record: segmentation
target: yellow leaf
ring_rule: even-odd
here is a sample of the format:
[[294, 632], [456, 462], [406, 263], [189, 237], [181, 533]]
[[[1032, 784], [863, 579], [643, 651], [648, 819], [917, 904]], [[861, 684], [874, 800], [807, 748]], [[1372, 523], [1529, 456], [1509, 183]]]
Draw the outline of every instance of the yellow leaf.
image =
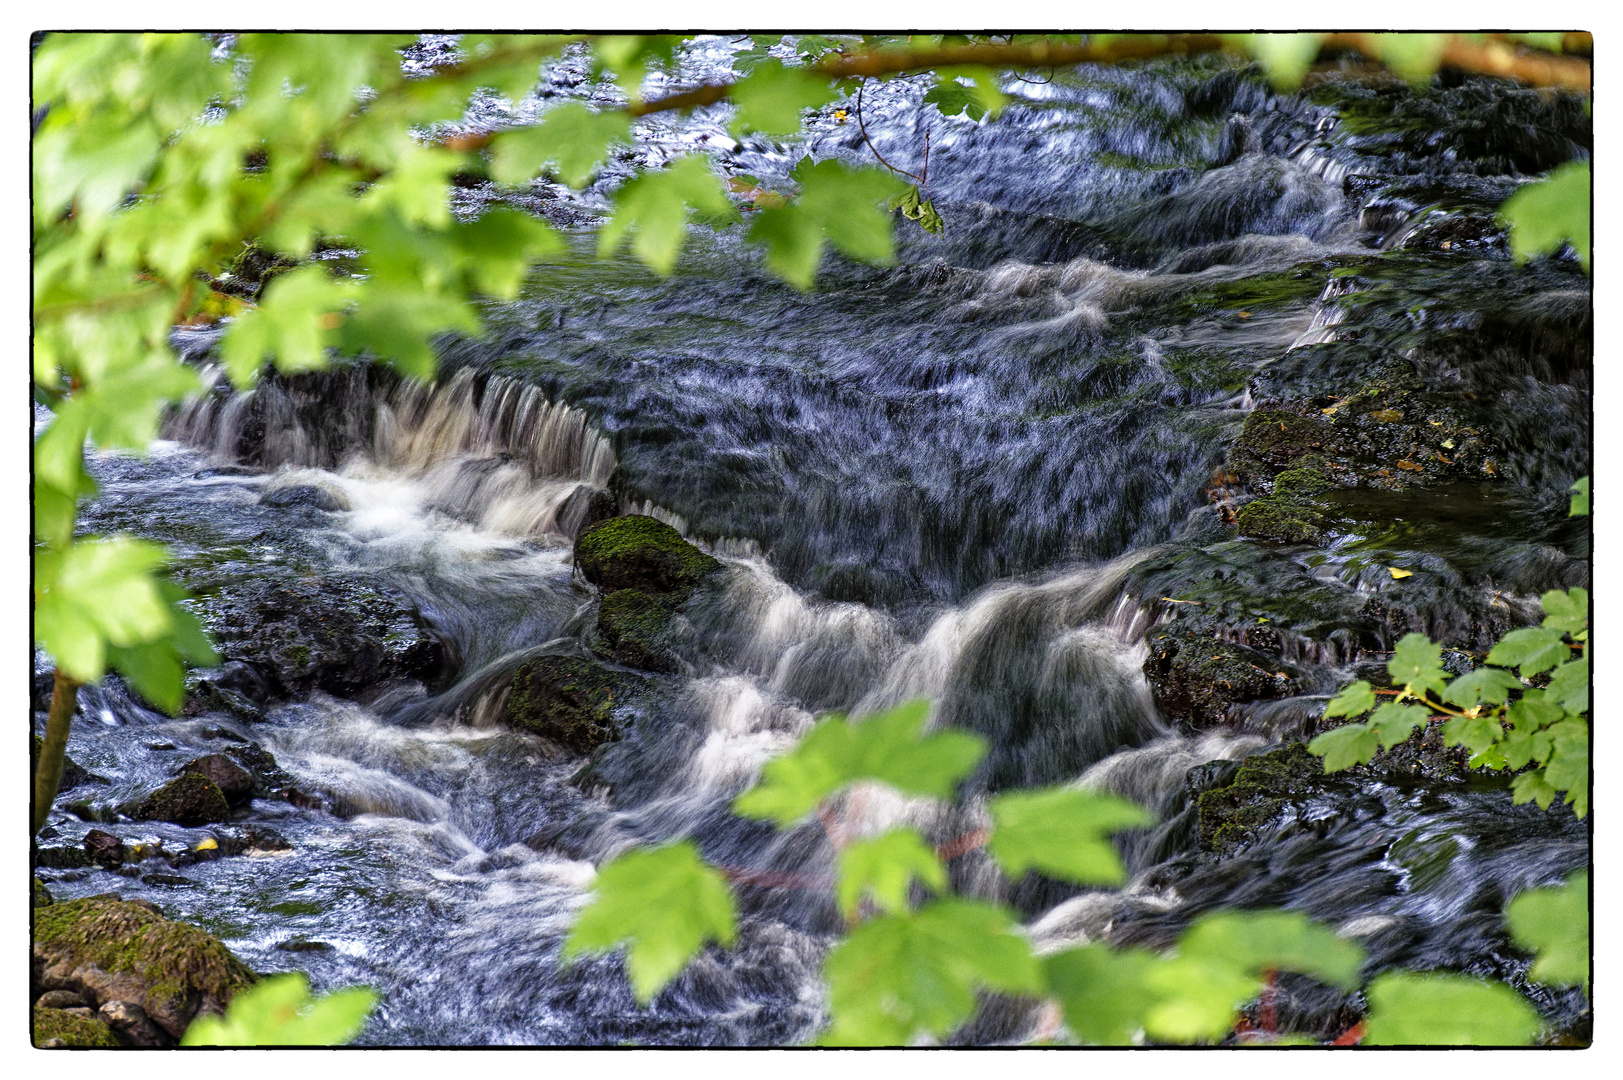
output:
[[1388, 567], [1393, 579], [1401, 580], [1412, 576], [1412, 571], [1402, 569], [1395, 567]]
[[215, 839], [211, 837], [202, 841], [196, 846], [195, 850], [200, 851], [215, 850], [219, 847]]

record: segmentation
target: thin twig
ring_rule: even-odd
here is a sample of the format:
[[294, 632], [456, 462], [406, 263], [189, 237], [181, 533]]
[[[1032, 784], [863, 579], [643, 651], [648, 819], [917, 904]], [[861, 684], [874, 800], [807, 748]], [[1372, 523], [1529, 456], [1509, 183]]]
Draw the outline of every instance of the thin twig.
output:
[[882, 165], [894, 174], [904, 175], [924, 184], [924, 178], [918, 175], [896, 167], [886, 160], [879, 152], [872, 142], [866, 130], [863, 116], [862, 101], [866, 80], [859, 86], [855, 109], [859, 125], [859, 129], [867, 146]]

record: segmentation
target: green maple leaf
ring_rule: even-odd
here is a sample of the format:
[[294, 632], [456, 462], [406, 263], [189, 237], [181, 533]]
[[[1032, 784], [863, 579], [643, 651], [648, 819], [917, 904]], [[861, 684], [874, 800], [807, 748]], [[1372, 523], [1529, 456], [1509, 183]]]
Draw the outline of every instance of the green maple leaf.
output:
[[1338, 771], [1370, 761], [1378, 749], [1378, 740], [1376, 731], [1366, 723], [1344, 725], [1320, 734], [1308, 743], [1308, 751], [1323, 758], [1326, 772]]
[[829, 953], [823, 969], [829, 989], [832, 1023], [822, 1042], [828, 1045], [904, 1045], [920, 1033], [943, 1036], [969, 1018], [976, 1005], [976, 991], [986, 989], [1015, 994], [1036, 994], [1042, 986], [1041, 973], [1028, 940], [1017, 931], [1006, 909], [982, 902], [954, 899], [935, 902], [911, 914], [885, 916], [862, 924]]
[[905, 793], [950, 799], [958, 782], [970, 773], [985, 753], [985, 742], [980, 737], [960, 731], [923, 732], [929, 704], [921, 699], [854, 723], [836, 715], [819, 722], [793, 750], [767, 763], [757, 784], [734, 800], [734, 810], [742, 816], [790, 824], [811, 811], [826, 798], [854, 781], [873, 779]]
[[1358, 680], [1345, 688], [1327, 703], [1323, 716], [1327, 718], [1359, 716], [1371, 709], [1375, 706], [1375, 695], [1371, 684], [1363, 680]]
[[1570, 656], [1571, 650], [1564, 644], [1562, 631], [1556, 629], [1540, 628], [1525, 628], [1511, 631], [1498, 641], [1489, 652], [1488, 663], [1505, 667], [1517, 667], [1523, 677], [1530, 677], [1557, 665]]
[[1536, 981], [1556, 985], [1588, 985], [1590, 974], [1589, 873], [1581, 870], [1560, 887], [1533, 889], [1518, 896], [1505, 907], [1506, 921], [1516, 942], [1537, 956], [1528, 976]]
[[905, 828], [891, 831], [874, 838], [855, 841], [840, 852], [838, 862], [839, 869], [836, 896], [841, 912], [848, 918], [854, 917], [863, 894], [871, 894], [878, 907], [889, 914], [908, 911], [909, 884], [916, 879], [939, 894], [948, 888], [947, 870], [937, 855], [915, 829]]
[[1553, 590], [1545, 593], [1540, 601], [1546, 616], [1542, 623], [1543, 627], [1569, 634], [1576, 634], [1586, 629], [1588, 624], [1589, 592], [1581, 587], [1565, 591]]
[[1441, 666], [1441, 647], [1420, 633], [1410, 633], [1400, 639], [1387, 666], [1394, 685], [1407, 687], [1412, 693], [1440, 692], [1446, 684], [1447, 678]]
[[671, 273], [685, 238], [690, 207], [713, 223], [734, 220], [738, 217], [719, 178], [702, 156], [692, 155], [675, 160], [665, 169], [646, 172], [627, 182], [616, 195], [614, 216], [600, 228], [598, 243], [599, 258], [613, 254], [630, 234], [632, 249], [639, 259], [662, 276]]
[[586, 952], [601, 952], [626, 944], [626, 966], [636, 998], [642, 1005], [650, 1001], [709, 940], [730, 947], [736, 936], [736, 911], [731, 891], [720, 874], [704, 863], [691, 843], [679, 842], [652, 849], [635, 849], [602, 866], [593, 885], [593, 899], [579, 914], [561, 952], [566, 959]]
[[569, 102], [550, 109], [536, 125], [502, 132], [495, 139], [491, 169], [492, 178], [503, 184], [520, 184], [531, 180], [550, 164], [555, 167], [557, 176], [572, 188], [583, 188], [609, 155], [614, 144], [630, 142], [630, 118], [625, 112], [617, 110], [598, 112], [579, 102]]
[[1484, 666], [1479, 667], [1455, 680], [1446, 687], [1442, 695], [1443, 700], [1469, 709], [1481, 704], [1502, 704], [1508, 700], [1510, 691], [1523, 689], [1520, 680], [1501, 668]]
[[1439, 1046], [1474, 1045], [1512, 1046], [1529, 1044], [1542, 1026], [1538, 1013], [1516, 992], [1502, 983], [1486, 983], [1462, 975], [1395, 972], [1378, 976], [1368, 987], [1369, 1010], [1364, 1045], [1416, 1045]]
[[1588, 161], [1573, 161], [1554, 169], [1545, 179], [1522, 186], [1501, 205], [1498, 216], [1509, 226], [1512, 253], [1519, 262], [1555, 250], [1565, 241], [1570, 241], [1584, 269], [1589, 270], [1591, 255], [1591, 168]]
[[986, 847], [1006, 873], [1016, 880], [1031, 868], [1052, 877], [1082, 884], [1116, 884], [1124, 880], [1124, 870], [1109, 837], [1112, 832], [1153, 824], [1153, 816], [1139, 806], [1112, 796], [1072, 786], [1000, 794], [989, 805], [996, 827]]

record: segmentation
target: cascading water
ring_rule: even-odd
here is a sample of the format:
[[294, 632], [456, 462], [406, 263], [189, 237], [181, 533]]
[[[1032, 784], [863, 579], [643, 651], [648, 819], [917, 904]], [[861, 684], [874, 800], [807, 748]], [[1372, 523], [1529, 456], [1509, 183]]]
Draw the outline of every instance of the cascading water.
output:
[[[1122, 845], [1135, 880], [1121, 892], [1006, 879], [975, 849], [952, 861], [956, 885], [1019, 905], [1044, 948], [1082, 939], [1165, 945], [1194, 915], [1219, 905], [1294, 907], [1339, 927], [1369, 949], [1374, 967], [1457, 968], [1521, 981], [1526, 967], [1497, 920], [1504, 900], [1586, 862], [1588, 836], [1569, 810], [1514, 807], [1500, 780], [1356, 779], [1337, 801], [1305, 799], [1235, 853], [1201, 847], [1194, 782], [1309, 728], [1325, 695], [1408, 628], [1472, 648], [1529, 619], [1542, 589], [1587, 583], [1587, 538], [1551, 510], [1588, 466], [1588, 280], [1561, 262], [1514, 268], [1490, 219], [1516, 179], [1587, 151], [1588, 119], [1568, 102], [1477, 79], [1420, 95], [1351, 78], [1298, 98], [1277, 98], [1253, 72], [1183, 61], [1010, 84], [1016, 102], [993, 123], [933, 119], [930, 181], [949, 228], [942, 238], [905, 231], [897, 269], [827, 265], [818, 292], [801, 296], [771, 281], [726, 237], [695, 242], [671, 280], [577, 254], [544, 271], [525, 299], [495, 312], [489, 340], [447, 344], [438, 383], [405, 383], [373, 367], [267, 380], [243, 395], [221, 385], [173, 416], [149, 459], [97, 456], [85, 528], [164, 540], [206, 617], [257, 582], [324, 592], [339, 579], [409, 613], [442, 660], [351, 684], [287, 687], [235, 712], [213, 697], [174, 721], [146, 709], [115, 682], [87, 690], [69, 753], [93, 777], [62, 796], [46, 845], [75, 847], [92, 825], [177, 852], [209, 830], [117, 819], [118, 810], [196, 756], [252, 742], [270, 753], [300, 800], [256, 799], [231, 828], [270, 827], [285, 840], [205, 863], [41, 872], [67, 898], [119, 889], [209, 929], [258, 970], [305, 969], [319, 988], [366, 982], [383, 994], [364, 1043], [774, 1044], [810, 1038], [824, 1015], [816, 971], [841, 923], [826, 885], [833, 852], [816, 824], [782, 833], [730, 815], [729, 800], [828, 709], [861, 714], [924, 695], [938, 722], [981, 732], [993, 747], [958, 809], [858, 789], [842, 809], [860, 831], [909, 822], [945, 845], [983, 824], [987, 791], [1075, 781], [1137, 798], [1162, 820]], [[1385, 373], [1395, 364], [1486, 446], [1491, 470], [1339, 492], [1340, 524], [1320, 548], [1236, 538], [1224, 517], [1236, 488], [1222, 474], [1246, 418], [1266, 399], [1317, 400], [1349, 373]], [[631, 707], [626, 734], [586, 760], [501, 722], [512, 672], [537, 655], [591, 657], [597, 596], [572, 570], [571, 541], [586, 524], [615, 511], [656, 515], [721, 557], [724, 575], [682, 608], [676, 660]], [[735, 876], [745, 917], [737, 947], [703, 954], [652, 1007], [638, 1010], [612, 958], [560, 964], [557, 949], [597, 865], [630, 846], [680, 836]], [[1144, 673], [1160, 628], [1211, 618], [1210, 636], [1292, 665], [1294, 694], [1227, 705], [1220, 731], [1199, 731], [1160, 708]], [[640, 148], [709, 138], [728, 168], [779, 179], [798, 155], [865, 154], [852, 125], [816, 118], [804, 149], [732, 143], [703, 115], [646, 121]], [[867, 99], [867, 130], [889, 161], [914, 167], [922, 142], [916, 90], [901, 79]], [[1333, 1036], [1348, 1003], [1302, 986], [1280, 1006], [1302, 1029]], [[990, 1011], [962, 1040], [1018, 1040], [1050, 1021], [1014, 1008]], [[1528, 990], [1551, 1019], [1571, 1025], [1583, 1008], [1576, 995]], [[211, 337], [187, 330], [177, 341], [207, 371]], [[1483, 117], [1514, 118], [1524, 135], [1483, 135]], [[531, 193], [556, 218], [569, 211], [544, 184]], [[1367, 473], [1392, 466], [1371, 441]], [[692, 64], [725, 63], [713, 41]], [[1386, 567], [1416, 568], [1403, 592]]]

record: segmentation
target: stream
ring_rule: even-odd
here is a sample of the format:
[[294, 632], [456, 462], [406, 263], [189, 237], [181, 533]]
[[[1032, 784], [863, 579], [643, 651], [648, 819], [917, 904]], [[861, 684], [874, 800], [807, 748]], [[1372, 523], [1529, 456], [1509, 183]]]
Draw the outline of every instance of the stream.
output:
[[[1589, 863], [1589, 820], [1511, 802], [1508, 779], [1469, 771], [1360, 772], [1301, 798], [1233, 851], [1202, 844], [1195, 799], [1245, 758], [1309, 736], [1327, 694], [1383, 665], [1393, 641], [1414, 629], [1467, 653], [1536, 618], [1542, 591], [1589, 584], [1588, 521], [1566, 518], [1567, 485], [1590, 472], [1590, 281], [1570, 257], [1514, 264], [1493, 211], [1523, 180], [1590, 151], [1590, 120], [1577, 100], [1479, 77], [1441, 76], [1428, 92], [1354, 70], [1278, 96], [1255, 70], [1212, 58], [1039, 73], [1006, 83], [1010, 107], [980, 124], [917, 107], [927, 83], [899, 78], [865, 98], [867, 135], [892, 164], [917, 168], [928, 127], [930, 191], [948, 226], [936, 237], [898, 220], [899, 264], [864, 268], [830, 256], [808, 295], [775, 281], [737, 235], [697, 229], [668, 280], [622, 258], [597, 261], [587, 229], [511, 303], [488, 310], [488, 336], [444, 343], [439, 381], [414, 385], [362, 367], [267, 381], [243, 396], [222, 383], [172, 416], [148, 458], [96, 454], [87, 465], [101, 487], [80, 528], [161, 540], [211, 628], [254, 588], [303, 589], [377, 613], [384, 596], [436, 647], [438, 660], [349, 685], [195, 696], [178, 720], [149, 709], [115, 679], [83, 691], [68, 754], [90, 776], [60, 796], [41, 847], [76, 848], [91, 828], [176, 853], [222, 831], [245, 838], [246, 853], [191, 863], [41, 869], [59, 900], [116, 891], [207, 929], [257, 971], [305, 970], [319, 991], [361, 982], [382, 995], [362, 1045], [778, 1045], [814, 1039], [826, 1013], [817, 971], [842, 925], [827, 888], [744, 884], [737, 947], [707, 950], [649, 1008], [637, 1008], [616, 957], [560, 962], [558, 949], [599, 865], [630, 846], [691, 837], [711, 862], [794, 878], [828, 874], [834, 856], [816, 822], [785, 832], [732, 816], [729, 801], [827, 710], [866, 714], [922, 695], [939, 723], [981, 732], [993, 745], [958, 808], [876, 795], [846, 813], [874, 831], [907, 821], [941, 844], [971, 828], [990, 792], [1077, 780], [1139, 799], [1162, 823], [1120, 841], [1132, 881], [1117, 891], [1003, 878], [981, 850], [952, 860], [955, 887], [1016, 905], [1040, 946], [1087, 940], [1166, 946], [1195, 915], [1224, 906], [1298, 909], [1356, 939], [1370, 955], [1364, 971], [1445, 969], [1511, 980], [1559, 1030], [1587, 1032], [1583, 996], [1533, 985], [1499, 915], [1506, 901]], [[598, 593], [574, 571], [571, 545], [595, 493], [622, 512], [658, 516], [723, 562], [722, 581], [683, 609], [681, 661], [630, 708], [625, 734], [589, 760], [500, 722], [511, 672], [540, 654], [591, 658]], [[1273, 408], [1326, 416], [1376, 387], [1357, 448], [1323, 447], [1336, 481], [1312, 543], [1239, 535], [1233, 516], [1272, 479], [1248, 417]], [[854, 120], [815, 115], [795, 146], [727, 135], [725, 108], [641, 121], [636, 151], [648, 161], [708, 145], [723, 169], [781, 183], [800, 155], [871, 161]], [[131, 820], [123, 810], [194, 758], [247, 744], [268, 752], [300, 799], [255, 798], [222, 827]], [[1289, 685], [1186, 710], [1145, 669], [1178, 634], [1231, 643], [1289, 675]], [[1288, 977], [1281, 983], [1280, 1024], [1328, 1040], [1358, 1019], [1354, 998]], [[619, 164], [582, 194], [540, 181], [516, 200], [566, 226], [602, 207]], [[954, 1041], [1011, 1044], [1038, 1032], [1042, 1019], [1020, 1003], [994, 1002]], [[560, 63], [524, 108], [594, 90]], [[212, 331], [183, 330], [175, 344], [214, 381]], [[730, 46], [717, 38], [684, 59], [684, 79], [723, 69]], [[488, 185], [455, 190], [464, 212], [504, 197]]]

